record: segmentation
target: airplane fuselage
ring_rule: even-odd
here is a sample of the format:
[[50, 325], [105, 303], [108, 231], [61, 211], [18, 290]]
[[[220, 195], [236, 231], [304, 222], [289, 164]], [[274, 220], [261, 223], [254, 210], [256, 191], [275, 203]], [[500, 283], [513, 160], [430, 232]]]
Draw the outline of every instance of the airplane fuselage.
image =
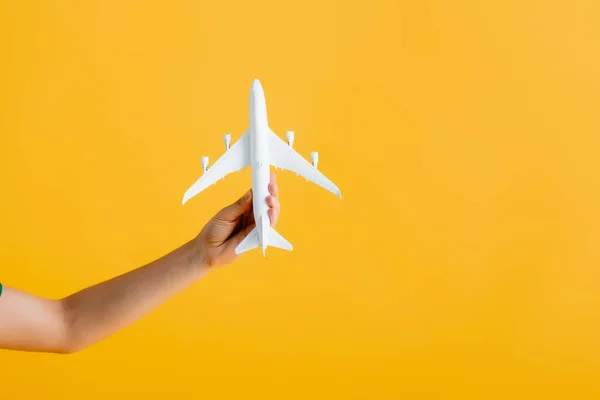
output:
[[270, 181], [269, 143], [268, 136], [270, 130], [267, 119], [266, 103], [262, 86], [256, 79], [252, 85], [250, 97], [249, 122], [250, 157], [252, 176], [253, 204], [253, 210], [257, 229], [259, 244], [264, 254], [266, 250], [265, 232], [270, 225], [269, 208], [266, 199], [270, 194], [268, 188]]

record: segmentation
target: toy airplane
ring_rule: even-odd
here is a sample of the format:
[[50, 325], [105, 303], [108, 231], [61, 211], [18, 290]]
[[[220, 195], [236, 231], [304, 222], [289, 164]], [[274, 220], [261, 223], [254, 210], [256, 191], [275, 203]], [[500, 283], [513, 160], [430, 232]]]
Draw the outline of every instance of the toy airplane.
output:
[[249, 129], [231, 146], [231, 134], [225, 134], [224, 138], [226, 151], [214, 164], [211, 168], [208, 168], [209, 159], [204, 155], [201, 160], [204, 174], [188, 189], [183, 198], [182, 204], [227, 175], [250, 166], [252, 167], [253, 211], [255, 216], [256, 226], [246, 238], [235, 249], [237, 255], [258, 247], [262, 248], [263, 256], [266, 256], [266, 247], [270, 246], [292, 251], [292, 245], [270, 226], [269, 208], [266, 202], [266, 198], [269, 194], [268, 187], [270, 180], [270, 166], [294, 172], [330, 191], [341, 198], [341, 193], [337, 186], [317, 170], [318, 152], [310, 152], [312, 165], [296, 152], [292, 148], [294, 137], [293, 131], [286, 131], [287, 144], [274, 133], [268, 126], [266, 104], [263, 89], [259, 81], [255, 79], [252, 84], [250, 96], [249, 119]]

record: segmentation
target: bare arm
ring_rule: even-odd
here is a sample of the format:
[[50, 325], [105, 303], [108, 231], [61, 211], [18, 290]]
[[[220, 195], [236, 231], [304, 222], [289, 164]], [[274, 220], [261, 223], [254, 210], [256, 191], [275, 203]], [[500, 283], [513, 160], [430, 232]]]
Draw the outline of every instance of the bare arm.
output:
[[124, 328], [156, 308], [166, 300], [198, 280], [208, 272], [208, 267], [202, 264], [200, 255], [195, 248], [195, 242], [189, 242], [171, 253], [147, 265], [80, 291], [60, 300], [45, 299], [10, 288], [5, 287], [0, 300], [0, 347], [17, 350], [64, 353], [76, 352]]
[[[249, 192], [238, 201], [222, 210], [207, 224], [196, 238], [161, 258], [137, 269], [85, 289], [59, 300], [44, 299], [6, 286], [0, 296], [0, 348], [16, 350], [61, 353], [72, 353], [83, 349], [113, 334], [137, 321], [176, 294], [200, 279], [215, 267], [229, 263], [236, 259], [234, 249], [254, 227], [254, 219], [252, 213], [252, 198]], [[272, 175], [271, 194], [267, 200], [271, 208], [271, 219], [274, 226], [280, 211], [277, 196], [277, 188]]]

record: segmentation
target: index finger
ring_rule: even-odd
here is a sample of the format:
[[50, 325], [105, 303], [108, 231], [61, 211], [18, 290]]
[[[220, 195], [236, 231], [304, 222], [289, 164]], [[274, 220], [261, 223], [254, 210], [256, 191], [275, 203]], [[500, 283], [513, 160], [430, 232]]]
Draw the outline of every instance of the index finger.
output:
[[271, 181], [268, 186], [268, 189], [271, 195], [273, 195], [276, 199], [278, 196], [278, 186], [275, 180], [275, 174], [273, 173], [271, 173]]

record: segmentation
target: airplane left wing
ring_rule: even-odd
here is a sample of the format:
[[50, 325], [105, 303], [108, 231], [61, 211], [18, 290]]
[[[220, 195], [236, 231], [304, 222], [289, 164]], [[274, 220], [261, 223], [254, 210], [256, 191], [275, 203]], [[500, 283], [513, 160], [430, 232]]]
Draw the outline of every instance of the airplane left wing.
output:
[[181, 204], [183, 204], [209, 186], [231, 173], [236, 172], [250, 165], [250, 154], [248, 133], [247, 132], [242, 135], [240, 139], [236, 142], [217, 160], [213, 166], [207, 169], [204, 173], [185, 193]]
[[298, 174], [329, 191], [341, 198], [341, 193], [338, 187], [326, 177], [314, 166], [306, 160], [273, 132], [271, 130], [269, 137], [269, 147], [271, 164], [276, 167], [294, 172]]

